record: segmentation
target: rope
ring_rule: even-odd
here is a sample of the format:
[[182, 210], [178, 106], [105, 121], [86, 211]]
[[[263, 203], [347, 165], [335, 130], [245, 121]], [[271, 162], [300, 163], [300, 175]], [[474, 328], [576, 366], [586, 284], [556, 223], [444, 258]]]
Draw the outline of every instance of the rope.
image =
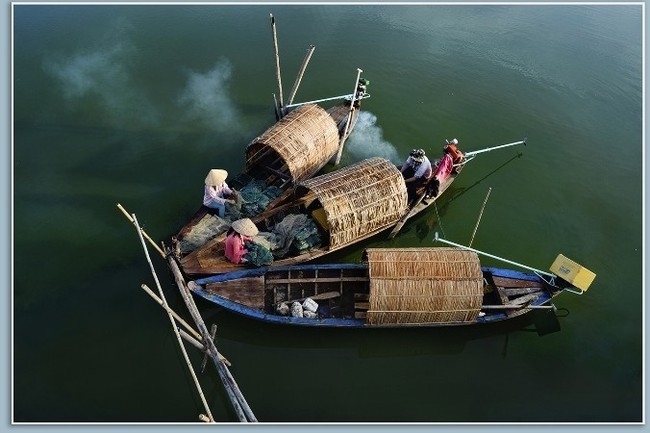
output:
[[486, 205], [490, 195], [491, 191], [491, 186], [488, 190], [488, 191], [482, 206], [477, 222], [472, 235], [469, 245], [471, 248], [476, 233], [479, 225]]
[[443, 235], [443, 237], [447, 238], [446, 237], [444, 230], [442, 226], [441, 219], [438, 210], [436, 201], [434, 201], [434, 206], [436, 213], [438, 224]]

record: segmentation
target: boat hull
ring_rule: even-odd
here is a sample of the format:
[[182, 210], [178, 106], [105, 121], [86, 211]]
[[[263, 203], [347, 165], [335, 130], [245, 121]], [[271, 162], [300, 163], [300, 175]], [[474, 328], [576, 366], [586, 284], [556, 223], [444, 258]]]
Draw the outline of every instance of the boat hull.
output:
[[[368, 298], [357, 294], [367, 292], [367, 264], [329, 264], [327, 265], [304, 265], [254, 269], [207, 277], [190, 282], [189, 286], [194, 294], [220, 307], [239, 315], [266, 323], [295, 326], [329, 328], [424, 328], [470, 326], [477, 326], [509, 320], [523, 315], [534, 309], [548, 305], [561, 290], [548, 285], [544, 280], [537, 275], [514, 270], [490, 267], [480, 267], [483, 277], [495, 291], [485, 295], [483, 307], [485, 312], [472, 321], [453, 321], [443, 322], [372, 324], [368, 322], [366, 314], [359, 314], [359, 310], [351, 309], [340, 317], [329, 316], [325, 313], [313, 318], [286, 316], [280, 315], [263, 302], [252, 305], [233, 300], [228, 291], [222, 292], [216, 287], [223, 283], [255, 278], [259, 280], [259, 285], [252, 290], [268, 291], [274, 280], [285, 284], [293, 282], [297, 285], [309, 283], [315, 285], [335, 282], [331, 272], [351, 272], [347, 275], [366, 275], [365, 279], [358, 277], [341, 278], [340, 283], [343, 291], [351, 285], [358, 285], [350, 301], [355, 307]], [[270, 277], [270, 272], [286, 276], [286, 272], [293, 272], [293, 280]], [[529, 302], [518, 308], [516, 303], [526, 296], [533, 298]], [[329, 276], [314, 278], [314, 273]], [[327, 305], [329, 300], [323, 302], [319, 299], [319, 305]], [[487, 307], [504, 307], [493, 311]], [[313, 297], [318, 298], [320, 291]], [[321, 290], [330, 290], [330, 286]]]

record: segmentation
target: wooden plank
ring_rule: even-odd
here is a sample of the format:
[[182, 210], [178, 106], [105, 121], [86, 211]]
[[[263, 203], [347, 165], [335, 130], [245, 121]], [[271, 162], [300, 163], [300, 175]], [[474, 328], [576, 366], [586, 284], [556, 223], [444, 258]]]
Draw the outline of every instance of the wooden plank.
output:
[[541, 284], [537, 283], [527, 280], [523, 280], [493, 276], [493, 280], [496, 285], [508, 288], [527, 287], [541, 287]]
[[362, 310], [368, 310], [369, 308], [369, 302], [355, 302], [354, 305], [355, 309]]
[[369, 294], [367, 293], [363, 293], [355, 292], [354, 294], [354, 298], [355, 300], [366, 301], [369, 299]]
[[254, 277], [252, 278], [244, 278], [216, 283], [210, 283], [206, 285], [206, 291], [225, 298], [232, 301], [257, 309], [263, 309], [264, 305], [264, 277]]
[[366, 319], [368, 314], [366, 311], [360, 312], [362, 311], [356, 311], [354, 315], [355, 319]]
[[322, 277], [318, 278], [300, 278], [278, 279], [269, 279], [267, 280], [269, 284], [283, 284], [306, 283], [318, 283], [341, 282], [363, 282], [368, 281], [368, 277], [334, 277], [330, 278], [326, 277]]
[[534, 293], [532, 294], [527, 295], [517, 298], [516, 298], [509, 303], [509, 304], [516, 305], [522, 305], [528, 302], [530, 302], [539, 297], [539, 295]]
[[[325, 292], [311, 296], [307, 297], [318, 301], [333, 299], [340, 296], [341, 295], [339, 292], [335, 291], [328, 291], [330, 292]], [[282, 302], [292, 303], [295, 302], [301, 302], [308, 298], [306, 297], [302, 297], [304, 298], [298, 298], [289, 300], [281, 301]]]
[[538, 287], [524, 287], [520, 288], [505, 288], [502, 290], [505, 295], [510, 296], [517, 296], [524, 295], [532, 293], [536, 293], [542, 291], [542, 288]]
[[500, 286], [495, 286], [496, 288], [496, 293], [501, 302], [501, 304], [505, 304], [504, 305], [509, 303], [509, 299], [507, 295], [506, 296], [503, 290], [504, 290], [504, 288]]

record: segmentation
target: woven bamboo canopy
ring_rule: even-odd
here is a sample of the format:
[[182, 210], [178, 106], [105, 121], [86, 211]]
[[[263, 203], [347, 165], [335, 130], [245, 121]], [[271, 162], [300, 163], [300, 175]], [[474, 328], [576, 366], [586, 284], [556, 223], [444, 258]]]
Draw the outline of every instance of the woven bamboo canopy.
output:
[[456, 248], [373, 248], [365, 251], [369, 268], [370, 285], [369, 308], [367, 316], [368, 323], [372, 325], [406, 325], [436, 323], [471, 322], [476, 319], [481, 309], [483, 297], [483, 278], [480, 263], [476, 253]]
[[325, 165], [337, 151], [339, 143], [339, 132], [336, 124], [330, 115], [322, 108], [314, 104], [308, 104], [296, 108], [263, 133], [249, 144], [246, 150], [246, 167], [249, 171], [260, 165], [269, 166], [278, 170], [288, 169], [288, 173], [291, 179], [296, 182], [311, 177]]
[[373, 232], [393, 225], [403, 216], [407, 209], [407, 193], [402, 174], [390, 161], [380, 158], [370, 158], [344, 168], [308, 180], [300, 184], [299, 190], [304, 192], [303, 187], [315, 194], [324, 209], [329, 227], [330, 249], [341, 247], [356, 241]]

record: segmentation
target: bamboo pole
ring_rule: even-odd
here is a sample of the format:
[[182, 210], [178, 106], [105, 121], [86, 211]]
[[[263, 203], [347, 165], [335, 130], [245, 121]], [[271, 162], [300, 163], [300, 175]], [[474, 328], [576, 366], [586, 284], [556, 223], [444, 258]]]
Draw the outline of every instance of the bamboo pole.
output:
[[280, 64], [278, 44], [275, 20], [274, 16], [270, 13], [270, 18], [272, 33], [274, 48], [275, 61], [276, 67], [276, 75], [278, 83], [279, 93], [279, 99], [281, 114], [280, 112], [280, 117], [282, 117], [284, 108], [282, 83], [280, 69]]
[[280, 115], [280, 110], [278, 104], [277, 98], [275, 93], [273, 93], [274, 105], [274, 110], [276, 121], [276, 122], [280, 120], [281, 116]]
[[480, 211], [480, 213], [476, 224], [470, 241], [468, 245], [470, 248], [472, 244], [479, 225], [486, 205], [490, 195], [491, 191], [492, 188], [490, 186], [487, 193]]
[[[184, 346], [182, 342], [179, 330], [175, 323], [173, 315], [168, 311], [168, 317], [172, 326], [186, 363], [191, 374], [207, 414], [207, 416], [211, 422], [215, 422], [206, 400], [197, 377], [194, 371]], [[132, 214], [132, 218], [142, 245], [147, 260], [164, 306], [168, 306], [161, 286], [148, 252], [142, 231], [137, 220], [136, 214]]]
[[433, 240], [441, 242], [451, 246], [475, 252], [475, 253], [489, 257], [494, 259], [499, 260], [512, 265], [520, 267], [527, 270], [554, 278], [557, 276], [551, 273], [547, 272], [516, 262], [494, 255], [472, 248], [459, 244], [455, 243], [439, 237], [437, 231]]
[[181, 324], [196, 338], [199, 340], [203, 337], [196, 331], [184, 320], [176, 313], [151, 290], [146, 284], [142, 284], [141, 287], [151, 297], [179, 322]]
[[466, 157], [470, 157], [483, 153], [503, 148], [522, 144], [526, 145], [526, 139], [519, 141], [505, 144], [491, 147], [475, 151], [469, 151], [464, 153], [465, 158]]
[[292, 104], [288, 104], [284, 107], [289, 108], [296, 107], [302, 105], [312, 104], [316, 104], [321, 102], [325, 102], [335, 100], [343, 100], [346, 98], [350, 98], [354, 97], [354, 94], [345, 94], [347, 95], [343, 95], [325, 98], [314, 100], [298, 103]]
[[225, 364], [218, 359], [218, 352], [214, 343], [209, 337], [210, 335], [204, 322], [191, 296], [191, 294], [185, 283], [183, 276], [176, 262], [172, 256], [168, 256], [167, 259], [182, 297], [200, 332], [203, 337], [203, 341], [206, 346], [221, 379], [225, 390], [229, 398], [238, 418], [242, 422], [256, 422], [257, 420], [236, 383]]
[[[202, 351], [206, 351], [207, 349], [200, 341], [202, 340], [202, 336], [196, 331], [184, 320], [168, 306], [164, 305], [161, 299], [149, 288], [143, 283], [141, 287], [169, 313], [173, 315], [176, 320], [180, 323], [193, 335], [193, 339], [200, 345], [198, 346], [191, 341], [187, 339], [186, 340], [194, 345]], [[223, 356], [219, 353], [219, 357], [226, 365], [231, 366], [231, 363]], [[183, 336], [184, 331], [181, 329], [181, 335]], [[213, 340], [215, 335], [212, 335]], [[185, 334], [189, 336], [191, 334]]]
[[287, 105], [292, 104], [303, 76], [305, 72], [307, 66], [312, 56], [315, 49], [315, 45], [311, 45], [308, 49], [305, 59], [304, 59], [297, 77], [289, 96], [287, 101]]
[[356, 99], [357, 88], [358, 86], [360, 75], [363, 71], [359, 68], [357, 68], [357, 75], [354, 89], [350, 103], [350, 110], [348, 116], [346, 120], [346, 125], [344, 129], [343, 134], [340, 141], [335, 161], [335, 165], [339, 165], [344, 145], [348, 135], [348, 130], [350, 126], [353, 115], [353, 111], [355, 110], [354, 103]]
[[[216, 336], [217, 326], [216, 324], [212, 324], [210, 332], [210, 337], [212, 341], [214, 341]], [[207, 362], [209, 356], [206, 349], [206, 351], [201, 366], [201, 372], [203, 373], [205, 369]]]
[[[153, 241], [149, 236], [143, 229], [139, 228], [143, 235], [150, 243], [160, 254], [164, 259], [165, 255], [165, 254], [162, 249], [158, 246], [156, 242]], [[136, 225], [136, 223], [129, 213], [123, 208], [121, 204], [117, 203], [117, 206], [132, 224]]]

